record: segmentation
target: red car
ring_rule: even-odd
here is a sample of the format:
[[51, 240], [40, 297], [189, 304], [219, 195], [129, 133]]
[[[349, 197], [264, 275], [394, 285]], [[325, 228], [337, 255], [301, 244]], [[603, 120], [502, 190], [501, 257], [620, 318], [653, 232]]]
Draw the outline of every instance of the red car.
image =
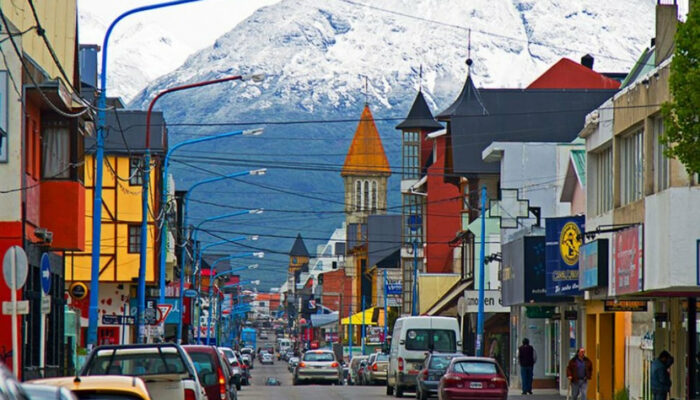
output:
[[192, 360], [200, 380], [209, 400], [237, 400], [237, 394], [235, 384], [235, 379], [231, 372], [228, 362], [215, 346], [204, 345], [184, 345], [183, 348]]
[[506, 378], [502, 370], [494, 359], [482, 357], [454, 357], [444, 375], [440, 380], [438, 387], [438, 400], [481, 400], [485, 399], [500, 400], [507, 400], [508, 387]]

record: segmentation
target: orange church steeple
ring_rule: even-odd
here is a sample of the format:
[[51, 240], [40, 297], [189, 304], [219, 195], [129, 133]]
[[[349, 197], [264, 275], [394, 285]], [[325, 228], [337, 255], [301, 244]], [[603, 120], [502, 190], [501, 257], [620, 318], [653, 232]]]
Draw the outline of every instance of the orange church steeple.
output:
[[345, 160], [344, 165], [341, 171], [341, 176], [359, 176], [382, 175], [386, 176], [391, 175], [391, 171], [387, 157], [385, 153], [379, 133], [377, 129], [371, 112], [368, 105], [365, 104], [362, 114], [353, 139]]

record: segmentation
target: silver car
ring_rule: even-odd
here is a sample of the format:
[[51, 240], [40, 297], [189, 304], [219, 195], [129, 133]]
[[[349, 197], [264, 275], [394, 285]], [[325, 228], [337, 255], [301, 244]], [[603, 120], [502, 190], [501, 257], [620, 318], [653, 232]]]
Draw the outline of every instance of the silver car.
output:
[[328, 350], [310, 350], [304, 353], [294, 371], [293, 384], [298, 385], [310, 381], [321, 381], [342, 385], [342, 368], [340, 364], [336, 359], [335, 352]]

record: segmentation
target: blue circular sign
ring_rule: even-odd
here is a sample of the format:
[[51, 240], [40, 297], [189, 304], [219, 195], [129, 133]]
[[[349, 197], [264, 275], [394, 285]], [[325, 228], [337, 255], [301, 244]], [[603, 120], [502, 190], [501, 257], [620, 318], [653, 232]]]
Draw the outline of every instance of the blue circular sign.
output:
[[45, 294], [49, 294], [51, 286], [51, 279], [50, 262], [48, 254], [46, 253], [42, 254], [40, 269], [41, 283], [42, 289]]

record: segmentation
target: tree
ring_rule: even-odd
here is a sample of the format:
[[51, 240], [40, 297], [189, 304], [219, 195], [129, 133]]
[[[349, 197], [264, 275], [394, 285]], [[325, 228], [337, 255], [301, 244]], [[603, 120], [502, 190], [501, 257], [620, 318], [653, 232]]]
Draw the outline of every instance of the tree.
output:
[[672, 62], [669, 83], [672, 100], [665, 103], [662, 107], [665, 128], [665, 132], [660, 141], [666, 145], [666, 156], [679, 159], [689, 173], [700, 173], [700, 39], [700, 1], [690, 1], [691, 5], [686, 22], [679, 25], [675, 38], [675, 50]]

